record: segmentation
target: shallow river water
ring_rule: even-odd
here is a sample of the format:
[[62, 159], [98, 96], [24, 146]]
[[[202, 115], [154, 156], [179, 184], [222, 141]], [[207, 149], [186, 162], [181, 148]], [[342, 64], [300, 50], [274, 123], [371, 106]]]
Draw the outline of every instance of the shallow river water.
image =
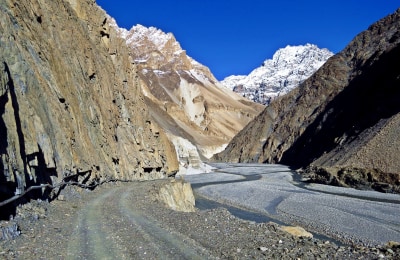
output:
[[322, 185], [302, 183], [298, 175], [286, 166], [281, 165], [220, 163], [211, 165], [216, 168], [213, 172], [195, 175], [188, 175], [184, 178], [191, 183], [196, 195], [196, 203], [198, 208], [208, 208], [222, 206], [227, 207], [231, 213], [241, 218], [257, 222], [266, 222], [271, 221], [287, 225], [300, 225], [313, 232], [333, 239], [346, 243], [354, 241], [370, 245], [386, 243], [390, 241], [400, 241], [400, 196], [393, 194], [385, 194], [372, 191], [366, 191]]

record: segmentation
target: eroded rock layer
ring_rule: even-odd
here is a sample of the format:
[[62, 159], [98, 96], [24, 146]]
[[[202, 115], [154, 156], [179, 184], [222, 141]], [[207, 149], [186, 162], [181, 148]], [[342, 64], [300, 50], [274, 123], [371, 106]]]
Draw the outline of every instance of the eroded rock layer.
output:
[[[400, 145], [399, 141], [400, 127], [399, 121], [400, 103], [400, 10], [377, 22], [360, 34], [342, 51], [328, 60], [318, 71], [301, 85], [286, 95], [274, 101], [229, 144], [226, 150], [214, 157], [218, 160], [240, 162], [278, 162], [302, 168], [311, 164], [316, 166], [361, 169], [375, 169], [379, 172], [399, 174], [400, 170]], [[400, 184], [399, 176], [396, 184]]]
[[107, 16], [96, 4], [94, 0], [51, 0], [24, 0], [20, 1], [0, 0], [0, 179], [0, 199], [22, 191], [31, 185], [45, 183], [53, 184], [63, 179], [75, 180], [84, 183], [108, 179], [120, 179], [125, 180], [162, 177], [175, 172], [178, 168], [175, 150], [163, 132], [151, 118], [144, 100], [134, 64], [124, 41], [116, 36], [116, 31], [108, 25]]

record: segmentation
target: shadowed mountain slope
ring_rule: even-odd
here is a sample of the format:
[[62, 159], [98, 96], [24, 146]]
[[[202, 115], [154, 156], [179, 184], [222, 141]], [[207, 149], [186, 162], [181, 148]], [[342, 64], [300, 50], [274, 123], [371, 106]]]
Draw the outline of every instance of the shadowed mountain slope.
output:
[[286, 95], [275, 100], [253, 121], [235, 137], [225, 150], [213, 158], [217, 160], [240, 162], [253, 162], [284, 163], [297, 168], [311, 165], [328, 168], [364, 169], [363, 172], [373, 170], [382, 173], [400, 173], [400, 122], [399, 118], [400, 102], [400, 13], [399, 10], [374, 24], [354, 38], [344, 50], [332, 57], [314, 74], [301, 85]]

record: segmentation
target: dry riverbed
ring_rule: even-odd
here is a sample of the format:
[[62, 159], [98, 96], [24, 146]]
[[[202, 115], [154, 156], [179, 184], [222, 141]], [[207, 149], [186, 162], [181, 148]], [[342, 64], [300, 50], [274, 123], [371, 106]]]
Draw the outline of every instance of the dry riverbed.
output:
[[20, 236], [14, 239], [0, 241], [0, 259], [278, 259], [324, 259], [328, 258], [343, 259], [374, 259], [383, 258], [400, 259], [400, 245], [393, 244], [370, 248], [355, 245], [337, 246], [331, 242], [314, 239], [295, 237], [279, 229], [279, 225], [272, 223], [256, 223], [242, 220], [230, 214], [226, 209], [198, 210], [192, 213], [177, 212], [168, 208], [157, 198], [158, 191], [168, 180], [125, 183], [110, 183], [91, 191], [82, 190], [78, 191], [70, 190], [63, 199], [51, 202], [33, 202], [20, 208], [19, 213], [10, 223], [1, 223], [6, 226], [16, 222], [21, 232]]

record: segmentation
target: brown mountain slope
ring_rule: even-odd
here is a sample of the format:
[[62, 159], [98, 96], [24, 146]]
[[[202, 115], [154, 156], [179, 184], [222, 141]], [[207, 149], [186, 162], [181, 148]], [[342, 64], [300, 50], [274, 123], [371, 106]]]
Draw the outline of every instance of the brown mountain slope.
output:
[[[188, 151], [193, 154], [199, 153], [200, 157], [210, 158], [214, 153], [221, 151], [238, 132], [264, 108], [263, 106], [249, 101], [229, 90], [223, 86], [217, 81], [208, 68], [189, 57], [171, 33], [165, 33], [153, 27], [148, 28], [137, 24], [129, 31], [120, 28], [120, 35], [127, 41], [132, 59], [137, 65], [142, 88], [146, 96], [146, 102], [152, 110], [153, 118], [166, 130], [177, 149], [179, 157], [187, 157]], [[112, 24], [113, 27], [118, 28], [116, 24]]]
[[326, 64], [298, 88], [274, 102], [234, 138], [225, 151], [215, 156], [216, 160], [244, 162], [277, 162], [299, 167], [304, 167], [312, 164], [317, 166], [367, 170], [372, 169], [384, 173], [400, 173], [399, 121], [400, 103], [400, 10], [379, 21], [360, 34], [342, 51], [328, 60]]
[[93, 1], [37, 0], [8, 1], [0, 0], [0, 200], [22, 191], [30, 186], [45, 183], [53, 184], [65, 178], [86, 183], [109, 179], [129, 179], [162, 177], [177, 171], [177, 163], [175, 151], [163, 132], [151, 118], [139, 85], [136, 72], [129, 57], [125, 42], [118, 37], [116, 31], [108, 26], [107, 16]]

